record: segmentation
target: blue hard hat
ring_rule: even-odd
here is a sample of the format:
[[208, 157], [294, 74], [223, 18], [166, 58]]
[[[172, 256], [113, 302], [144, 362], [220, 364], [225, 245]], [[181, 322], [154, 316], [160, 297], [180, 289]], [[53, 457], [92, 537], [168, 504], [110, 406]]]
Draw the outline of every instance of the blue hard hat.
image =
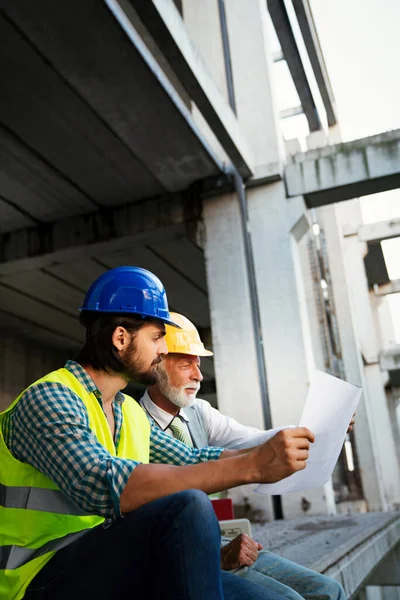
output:
[[168, 307], [167, 297], [163, 284], [154, 274], [147, 270], [139, 267], [125, 266], [109, 270], [96, 279], [87, 292], [82, 307], [78, 310], [105, 313], [117, 313], [133, 314], [158, 319], [165, 323], [180, 328], [171, 319]]

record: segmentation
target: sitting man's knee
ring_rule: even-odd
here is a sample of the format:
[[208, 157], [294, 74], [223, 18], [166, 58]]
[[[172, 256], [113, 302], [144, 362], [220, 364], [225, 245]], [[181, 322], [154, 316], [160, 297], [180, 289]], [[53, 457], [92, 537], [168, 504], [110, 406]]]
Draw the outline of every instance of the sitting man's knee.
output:
[[199, 510], [210, 511], [214, 512], [210, 501], [207, 495], [203, 491], [195, 489], [190, 489], [179, 493], [181, 500], [189, 506], [193, 506], [194, 509]]
[[187, 514], [191, 514], [193, 519], [212, 522], [217, 520], [211, 501], [205, 493], [196, 489], [191, 489], [178, 493], [177, 497], [182, 509]]

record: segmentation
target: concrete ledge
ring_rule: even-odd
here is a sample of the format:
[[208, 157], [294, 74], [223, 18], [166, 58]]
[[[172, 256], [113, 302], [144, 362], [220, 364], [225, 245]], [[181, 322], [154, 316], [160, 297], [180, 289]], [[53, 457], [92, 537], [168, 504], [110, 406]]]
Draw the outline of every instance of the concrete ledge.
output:
[[334, 578], [342, 584], [349, 599], [353, 597], [378, 566], [400, 542], [400, 511], [390, 513], [369, 513], [345, 516], [325, 517], [306, 517], [288, 521], [277, 521], [263, 525], [253, 524], [253, 537], [264, 544], [264, 548], [312, 569]]
[[400, 183], [400, 129], [366, 138], [345, 143], [329, 146], [291, 156], [285, 171], [285, 179], [289, 196], [304, 195], [309, 208], [315, 207], [399, 187]]
[[328, 568], [321, 571], [325, 574], [335, 579], [341, 583], [349, 597], [354, 596], [362, 585], [372, 574], [379, 565], [390, 553], [400, 541], [400, 517], [399, 519], [367, 539], [352, 550], [346, 553], [344, 557], [340, 559]]
[[383, 240], [395, 238], [400, 236], [400, 219], [393, 219], [391, 220], [365, 225], [360, 228], [358, 233], [360, 241], [369, 242], [379, 242]]

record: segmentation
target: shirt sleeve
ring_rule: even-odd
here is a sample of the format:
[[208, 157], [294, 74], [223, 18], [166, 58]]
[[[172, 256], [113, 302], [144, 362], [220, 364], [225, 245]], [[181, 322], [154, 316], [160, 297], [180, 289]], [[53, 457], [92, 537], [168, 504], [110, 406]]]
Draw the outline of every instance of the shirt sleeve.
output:
[[225, 448], [211, 447], [207, 447], [199, 449], [190, 447], [164, 432], [150, 421], [151, 425], [150, 446], [150, 463], [159, 463], [170, 464], [180, 466], [195, 464], [212, 460], [217, 460]]
[[223, 414], [218, 410], [212, 407], [209, 402], [198, 398], [197, 402], [199, 407], [202, 412], [208, 435], [208, 443], [212, 446], [220, 446], [229, 449], [238, 449], [249, 448], [261, 444], [270, 439], [282, 428], [278, 428], [269, 430], [263, 430], [252, 427], [244, 426], [234, 419]]
[[10, 452], [19, 460], [30, 464], [48, 477], [73, 501], [84, 511], [108, 518], [120, 518], [120, 496], [133, 470], [138, 463], [132, 460], [115, 457], [99, 442], [90, 428], [87, 412], [82, 400], [67, 387], [56, 383], [40, 383], [28, 389], [13, 409], [10, 445]]

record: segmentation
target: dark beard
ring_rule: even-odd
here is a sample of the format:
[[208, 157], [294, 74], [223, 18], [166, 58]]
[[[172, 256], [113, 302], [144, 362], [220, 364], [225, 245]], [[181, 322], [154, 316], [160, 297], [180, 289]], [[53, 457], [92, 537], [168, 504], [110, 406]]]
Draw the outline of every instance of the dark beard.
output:
[[148, 370], [145, 370], [143, 360], [140, 359], [137, 352], [135, 341], [132, 340], [123, 356], [119, 357], [125, 368], [124, 374], [128, 380], [132, 380], [137, 382], [146, 386], [154, 385], [157, 381], [157, 374], [155, 369], [155, 365], [162, 360], [160, 359], [156, 359]]

